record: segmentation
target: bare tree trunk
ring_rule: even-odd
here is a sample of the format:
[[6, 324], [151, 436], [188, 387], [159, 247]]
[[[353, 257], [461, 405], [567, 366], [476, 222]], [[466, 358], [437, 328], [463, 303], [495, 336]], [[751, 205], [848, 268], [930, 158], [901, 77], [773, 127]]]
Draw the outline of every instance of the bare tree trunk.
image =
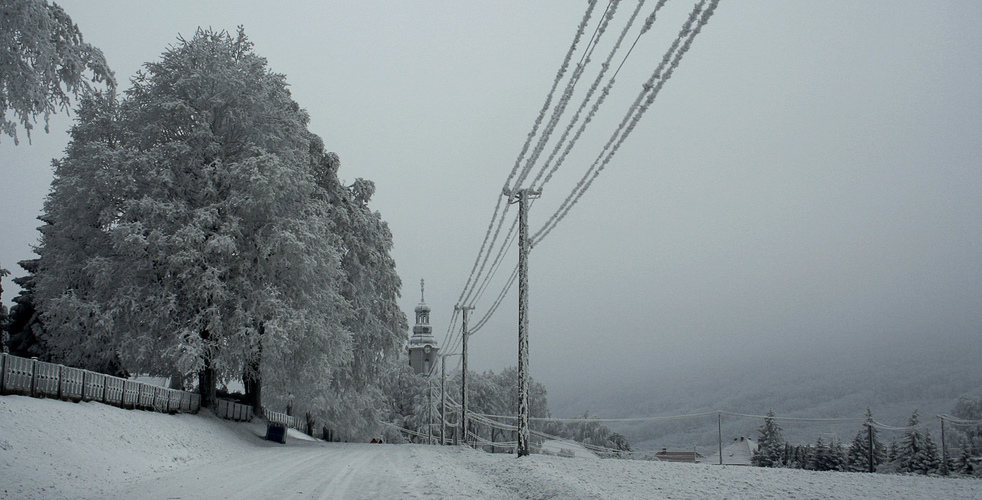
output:
[[199, 391], [201, 398], [201, 407], [206, 408], [214, 408], [216, 397], [216, 382], [215, 371], [210, 365], [210, 360], [205, 359], [205, 368], [198, 372], [199, 386]]
[[[198, 372], [199, 386], [199, 393], [201, 397], [200, 406], [204, 408], [214, 408], [217, 397], [216, 392], [216, 385], [217, 385], [215, 372], [211, 364], [211, 352], [205, 354], [204, 363], [204, 368]], [[204, 330], [201, 334], [202, 339], [206, 341], [210, 338], [210, 332]]]

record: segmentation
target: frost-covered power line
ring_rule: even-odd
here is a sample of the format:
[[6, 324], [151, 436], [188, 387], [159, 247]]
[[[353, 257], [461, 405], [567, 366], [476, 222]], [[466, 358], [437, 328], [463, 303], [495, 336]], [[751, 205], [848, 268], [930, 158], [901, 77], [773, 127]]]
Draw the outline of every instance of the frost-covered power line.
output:
[[596, 159], [559, 208], [532, 237], [533, 245], [546, 237], [562, 220], [608, 164], [624, 141], [628, 137], [679, 64], [683, 55], [688, 51], [693, 41], [712, 15], [718, 3], [718, 0], [703, 0], [695, 6], [676, 39], [663, 57], [660, 63], [645, 84], [629, 110]]
[[[596, 0], [589, 2], [537, 116], [506, 179], [472, 267], [455, 307], [474, 307], [492, 285], [515, 240], [516, 219], [509, 209], [516, 193], [524, 189], [539, 191], [568, 159], [570, 153], [611, 93], [618, 76], [644, 34], [651, 32], [667, 0], [658, 0], [639, 26], [638, 22], [646, 0], [637, 0], [625, 22], [616, 20], [620, 2], [610, 1], [588, 41], [584, 43], [587, 25], [592, 21]], [[640, 91], [600, 151], [559, 206], [529, 239], [531, 245], [537, 244], [559, 224], [611, 160], [653, 101], [716, 8], [719, 0], [698, 0], [671, 45], [657, 61]], [[490, 307], [479, 307], [483, 315], [476, 323], [471, 333], [481, 329], [499, 307], [517, 278], [514, 270], [508, 277]], [[609, 42], [609, 51], [592, 76], [587, 73], [594, 52], [600, 47], [604, 34], [614, 29], [620, 34], [615, 41]], [[571, 117], [563, 117], [576, 92], [577, 83], [590, 79], [591, 83]], [[444, 342], [447, 353], [460, 344], [459, 329], [451, 327]], [[563, 120], [567, 120], [561, 134], [553, 134]], [[634, 41], [625, 50], [624, 43], [633, 32]], [[549, 153], [543, 164], [537, 165], [547, 148]], [[572, 58], [579, 52], [578, 64]], [[620, 60], [612, 75], [610, 69]]]
[[[644, 4], [646, 0], [640, 0], [621, 32], [620, 36], [614, 45], [592, 84], [574, 115], [571, 119], [562, 135], [555, 145], [552, 152], [530, 185], [535, 190], [539, 190], [549, 181], [584, 130], [608, 95], [613, 84], [616, 74], [606, 86], [571, 141], [567, 144], [566, 141], [574, 126], [579, 122], [579, 118], [583, 111], [590, 102], [600, 83], [606, 74], [615, 55], [619, 51], [621, 44], [633, 25], [636, 18]], [[664, 4], [666, 0], [660, 0], [649, 20], [654, 21], [654, 15]], [[567, 146], [563, 154], [557, 162], [553, 163], [558, 152], [565, 143]], [[548, 169], [549, 173], [541, 184], [537, 184]], [[644, 31], [642, 30], [635, 40], [635, 45]], [[629, 55], [630, 50], [622, 61], [621, 67]]]

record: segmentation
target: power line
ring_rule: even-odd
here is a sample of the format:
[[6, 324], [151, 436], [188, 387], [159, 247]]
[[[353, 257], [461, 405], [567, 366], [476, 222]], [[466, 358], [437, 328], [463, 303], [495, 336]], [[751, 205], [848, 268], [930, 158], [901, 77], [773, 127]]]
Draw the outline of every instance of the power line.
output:
[[538, 159], [566, 109], [578, 82], [590, 61], [590, 57], [616, 11], [617, 3], [611, 2], [608, 7], [598, 26], [593, 38], [584, 52], [581, 63], [577, 65], [572, 74], [560, 99], [554, 108], [549, 121], [543, 130], [535, 147], [520, 175], [515, 182], [512, 192], [516, 191], [522, 187], [524, 181]]
[[[561, 66], [554, 80], [545, 102], [537, 117], [522, 149], [514, 165], [505, 182], [503, 190], [507, 192], [510, 191], [509, 185], [516, 174], [546, 114], [550, 108], [556, 90], [567, 70], [572, 57], [588, 23], [596, 4], [596, 0], [591, 0], [578, 27], [577, 31]], [[473, 287], [480, 278], [496, 242], [508, 210], [508, 204], [501, 211], [502, 199], [498, 197], [494, 212], [471, 272], [457, 301], [458, 305], [474, 305], [469, 299], [473, 291]], [[497, 219], [500, 211], [501, 219]], [[490, 237], [494, 231], [494, 238]]]
[[596, 159], [557, 210], [532, 237], [533, 244], [537, 243], [547, 236], [568, 213], [610, 161], [654, 100], [665, 83], [671, 76], [684, 54], [688, 51], [692, 42], [712, 15], [719, 0], [709, 0], [709, 6], [705, 5], [708, 0], [701, 0], [695, 7], [676, 38], [647, 82], [642, 86], [642, 90]]
[[520, 184], [516, 182], [515, 187], [508, 187], [511, 182], [527, 152], [533, 138], [537, 135], [538, 129], [543, 119], [551, 106], [553, 97], [560, 82], [568, 69], [570, 60], [583, 34], [584, 30], [592, 15], [593, 10], [596, 4], [596, 0], [590, 0], [588, 7], [579, 25], [573, 41], [555, 78], [548, 94], [546, 100], [535, 121], [531, 132], [528, 134], [527, 139], [505, 183], [504, 189], [509, 192], [513, 191], [518, 188]]
[[[611, 78], [611, 83], [606, 86], [575, 136], [570, 142], [560, 160], [553, 165], [552, 169], [549, 168], [558, 152], [562, 147], [573, 128], [579, 120], [580, 115], [592, 98], [607, 71], [614, 56], [618, 51], [624, 39], [644, 4], [645, 0], [640, 0], [606, 59], [579, 107], [567, 126], [563, 134], [555, 145], [552, 152], [530, 185], [535, 189], [541, 189], [548, 181], [559, 167], [572, 147], [605, 99], [609, 92], [616, 74]], [[536, 185], [548, 169], [550, 175], [540, 184]], [[656, 8], [656, 12], [663, 5], [665, 0], [662, 0]], [[635, 39], [635, 45], [643, 32]], [[622, 67], [628, 56], [620, 63]]]

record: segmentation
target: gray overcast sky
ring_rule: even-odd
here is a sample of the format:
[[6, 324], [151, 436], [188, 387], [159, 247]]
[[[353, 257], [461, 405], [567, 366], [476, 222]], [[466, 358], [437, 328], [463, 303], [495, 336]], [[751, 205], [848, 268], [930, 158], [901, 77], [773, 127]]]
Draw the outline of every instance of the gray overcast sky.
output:
[[[665, 367], [701, 368], [730, 357], [808, 350], [862, 349], [979, 339], [982, 326], [982, 3], [974, 1], [724, 1], [634, 134], [562, 224], [532, 251], [531, 264], [531, 371], [556, 395], [654, 374]], [[404, 284], [402, 305], [411, 323], [422, 276], [437, 336], [442, 339], [503, 185], [569, 45], [586, 3], [563, 0], [291, 2], [109, 1], [60, 1], [89, 41], [103, 50], [123, 89], [143, 62], [154, 60], [179, 34], [190, 37], [198, 26], [232, 30], [241, 24], [272, 70], [286, 75], [295, 99], [312, 115], [311, 127], [342, 160], [342, 179], [369, 178], [378, 184], [373, 204], [394, 231], [394, 256]], [[52, 121], [52, 134], [37, 133], [32, 146], [0, 143], [0, 212], [3, 216], [0, 264], [19, 275], [16, 261], [30, 257], [38, 215], [51, 178], [50, 159], [61, 154], [70, 120], [61, 114]], [[495, 317], [472, 338], [472, 368], [497, 370], [517, 363], [515, 290]], [[547, 189], [530, 216], [534, 228], [542, 223], [598, 150], [568, 163], [570, 172]], [[622, 81], [632, 96], [662, 51], [653, 44], [634, 53]], [[673, 37], [692, 2], [670, 2], [657, 33]], [[473, 315], [483, 316], [500, 286], [500, 277]], [[17, 288], [6, 279], [4, 302], [9, 303]]]

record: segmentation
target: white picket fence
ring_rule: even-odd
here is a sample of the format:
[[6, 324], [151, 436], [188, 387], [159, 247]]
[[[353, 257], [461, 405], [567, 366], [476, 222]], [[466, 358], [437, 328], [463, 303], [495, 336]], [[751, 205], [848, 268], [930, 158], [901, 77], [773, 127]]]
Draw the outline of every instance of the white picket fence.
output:
[[[48, 397], [72, 401], [95, 401], [127, 409], [137, 409], [167, 413], [197, 413], [200, 408], [200, 394], [171, 389], [76, 368], [0, 353], [0, 395], [17, 394], [41, 398]], [[215, 412], [220, 418], [237, 421], [250, 421], [255, 417], [252, 406], [219, 399], [216, 404]], [[309, 433], [304, 419], [264, 409], [264, 416], [270, 422]]]

